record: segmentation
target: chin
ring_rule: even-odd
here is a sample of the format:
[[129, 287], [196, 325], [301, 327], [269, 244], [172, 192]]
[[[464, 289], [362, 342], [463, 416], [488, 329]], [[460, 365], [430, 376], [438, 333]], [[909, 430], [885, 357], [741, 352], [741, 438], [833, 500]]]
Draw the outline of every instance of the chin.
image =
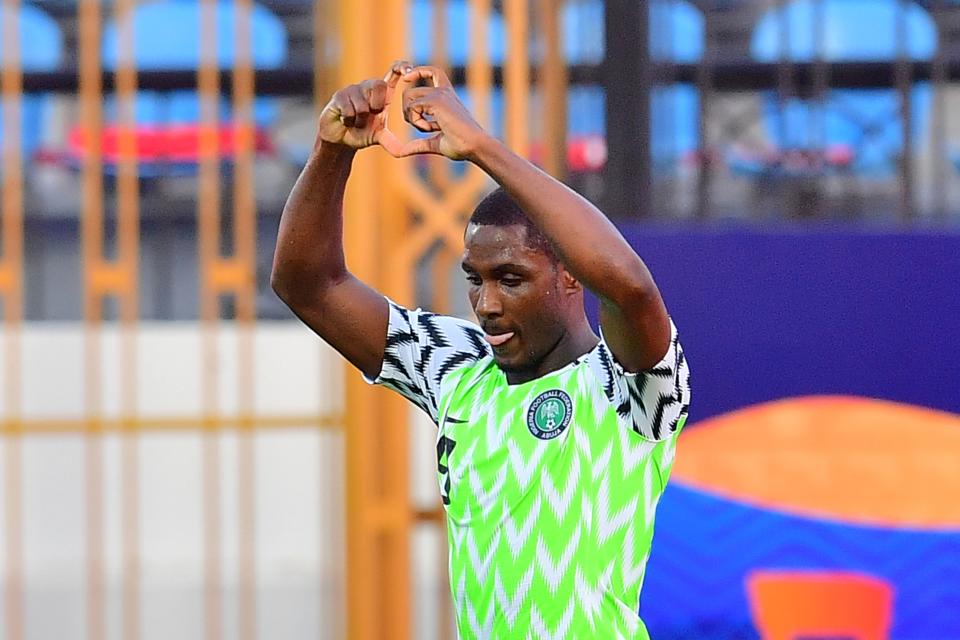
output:
[[498, 356], [494, 351], [493, 358], [500, 369], [506, 372], [514, 373], [522, 370], [522, 367], [518, 366], [514, 358], [505, 358]]
[[511, 358], [507, 357], [508, 358], [499, 357], [494, 353], [493, 359], [500, 369], [506, 373], [517, 374], [524, 373], [531, 370], [533, 368], [528, 361], [521, 360], [515, 357]]

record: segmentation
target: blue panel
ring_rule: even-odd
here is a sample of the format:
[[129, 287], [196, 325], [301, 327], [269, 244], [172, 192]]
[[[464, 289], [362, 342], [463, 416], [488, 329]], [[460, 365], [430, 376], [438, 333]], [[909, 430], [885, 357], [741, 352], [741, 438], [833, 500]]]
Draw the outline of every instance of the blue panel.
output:
[[[195, 0], [164, 0], [137, 5], [133, 15], [134, 43], [134, 57], [139, 70], [196, 70], [201, 60], [201, 39], [202, 6]], [[217, 64], [222, 69], [233, 69], [236, 62], [237, 22], [241, 21], [250, 32], [252, 65], [256, 69], [277, 69], [285, 62], [288, 48], [286, 31], [281, 19], [262, 6], [254, 4], [249, 15], [239, 13], [231, 0], [221, 0], [216, 7], [216, 24]], [[201, 118], [200, 100], [196, 91], [173, 91], [169, 92], [139, 91], [136, 98], [135, 115], [138, 125], [160, 125], [196, 124]], [[104, 30], [102, 52], [105, 69], [116, 69], [119, 53], [119, 24], [112, 20]], [[272, 97], [256, 97], [253, 106], [253, 119], [258, 126], [267, 127], [275, 122], [278, 114], [277, 100]], [[224, 96], [220, 101], [219, 116], [222, 123], [232, 120], [230, 100]], [[116, 119], [116, 101], [111, 97], [106, 100], [106, 115], [108, 122]]]
[[677, 84], [664, 87], [655, 87], [651, 93], [651, 147], [655, 164], [661, 164], [665, 162], [674, 163], [684, 154], [697, 149], [699, 138], [699, 93], [693, 86], [686, 84]]
[[[679, 327], [689, 357], [693, 382], [692, 422], [765, 401], [801, 395], [836, 393], [888, 399], [960, 413], [960, 233], [836, 230], [806, 231], [786, 229], [765, 232], [734, 229], [683, 230], [628, 226], [624, 233], [648, 264]], [[591, 302], [591, 315], [596, 318], [596, 304]]]
[[[468, 4], [463, 0], [447, 0], [445, 21], [447, 26], [447, 56], [452, 65], [461, 66], [467, 63], [471, 47], [469, 23], [473, 19]], [[434, 52], [433, 33], [433, 4], [431, 0], [412, 0], [408, 24], [414, 64], [425, 64], [432, 61]], [[493, 64], [503, 64], [506, 45], [505, 29], [502, 17], [498, 12], [491, 12], [488, 26], [488, 49], [490, 53], [490, 59]]]
[[[854, 90], [832, 90], [823, 102], [793, 98], [782, 103], [772, 91], [764, 95], [764, 121], [769, 140], [781, 149], [801, 149], [819, 146], [816, 139], [821, 133], [816, 117], [822, 117], [822, 141], [825, 146], [841, 146], [849, 148], [854, 154], [853, 169], [862, 174], [892, 175], [898, 168], [898, 159], [904, 146], [899, 92], [887, 89], [858, 89]], [[925, 143], [926, 129], [932, 107], [933, 91], [929, 82], [917, 83], [910, 93], [911, 107], [911, 135], [914, 146], [918, 148]]]
[[[853, 571], [877, 575], [895, 588], [894, 615], [891, 637], [900, 640], [943, 640], [960, 637], [960, 581], [956, 580], [960, 560], [960, 532], [932, 532], [854, 526], [780, 514], [721, 499], [673, 483], [666, 489], [658, 510], [653, 548], [643, 587], [641, 612], [652, 637], [674, 640], [725, 640], [757, 638], [750, 617], [743, 579], [755, 569], [815, 569]], [[682, 456], [682, 436], [678, 456]]]
[[[697, 148], [699, 112], [697, 91], [690, 85], [677, 85], [658, 89], [652, 99], [653, 115], [653, 154], [657, 166], [673, 168], [682, 155]], [[705, 27], [703, 14], [691, 4], [682, 0], [656, 0], [650, 4], [651, 56], [656, 59], [688, 63], [698, 61], [703, 55]], [[563, 3], [561, 23], [566, 61], [571, 64], [601, 64], [604, 56], [604, 4], [597, 0]], [[605, 135], [604, 97], [602, 87], [586, 87], [571, 87], [568, 98], [568, 132], [570, 136]], [[433, 32], [434, 13], [432, 0], [413, 0], [408, 23], [413, 60], [417, 64], [429, 63], [434, 55]], [[446, 6], [448, 57], [452, 65], [466, 65], [469, 55], [469, 4], [464, 0], [449, 0]], [[500, 13], [492, 12], [489, 25], [489, 44], [492, 63], [501, 65], [506, 55], [505, 27]], [[502, 95], [494, 91], [491, 130], [497, 135], [502, 135]], [[533, 44], [534, 59], [537, 54]]]
[[[771, 9], [758, 22], [752, 38], [752, 55], [759, 61], [772, 62], [780, 60], [783, 46], [788, 60], [811, 61], [821, 54], [826, 61], [892, 61], [898, 57], [902, 25], [905, 55], [916, 60], [929, 60], [937, 49], [937, 29], [930, 14], [913, 2], [901, 4], [900, 0], [827, 0], [816, 4], [809, 0], [794, 0], [781, 9]], [[765, 97], [764, 122], [769, 142], [782, 150], [823, 146], [847, 146], [854, 154], [853, 169], [859, 174], [892, 176], [903, 147], [899, 121], [899, 93], [890, 89], [876, 90], [831, 90], [823, 101], [792, 99], [781, 109], [777, 96], [769, 91]], [[920, 84], [911, 92], [912, 110], [911, 130], [918, 145], [923, 141], [931, 107], [931, 91], [928, 84]], [[823, 116], [822, 140], [814, 140], [822, 132], [812, 116], [818, 112]], [[817, 51], [817, 31], [822, 28], [821, 51]]]
[[[62, 36], [56, 22], [44, 12], [29, 4], [23, 3], [20, 8], [19, 15], [20, 60], [23, 71], [45, 71], [57, 68], [60, 62], [62, 51]], [[5, 2], [0, 9], [1, 25], [11, 18]], [[4, 51], [2, 30], [0, 30], [0, 65], [4, 64]]]
[[569, 2], [563, 3], [561, 22], [564, 52], [569, 64], [599, 64], [603, 61], [605, 49], [605, 40], [604, 7], [602, 2], [594, 0], [587, 2]]
[[[29, 4], [21, 4], [18, 21], [20, 49], [20, 63], [23, 71], [30, 72], [54, 70], [59, 66], [62, 55], [62, 36], [56, 22], [42, 11]], [[48, 94], [40, 95], [24, 95], [21, 104], [21, 150], [25, 161], [29, 161], [31, 154], [41, 145], [48, 116]], [[5, 3], [0, 9], [0, 24], [4, 24], [12, 17]], [[3, 43], [2, 30], [0, 28], [0, 66], [4, 63], [5, 48]], [[3, 123], [0, 117], [0, 146], [3, 140]]]
[[[137, 6], [134, 16], [135, 48], [134, 54], [139, 70], [196, 69], [201, 59], [201, 5], [195, 0], [165, 0]], [[255, 4], [250, 17], [253, 66], [258, 69], [276, 69], [286, 60], [287, 47], [286, 32], [280, 19], [263, 7]], [[237, 41], [235, 34], [237, 15], [233, 2], [221, 1], [216, 8], [218, 66], [225, 69], [233, 68], [236, 56], [235, 45]], [[103, 46], [104, 67], [111, 70], [116, 68], [119, 53], [117, 24], [112, 21], [105, 30]]]
[[702, 13], [692, 5], [681, 0], [654, 0], [650, 5], [650, 54], [654, 60], [666, 60], [682, 63], [694, 63], [702, 59], [705, 43], [705, 22]]
[[[905, 42], [907, 56], [917, 60], [926, 60], [931, 58], [937, 47], [937, 31], [932, 17], [914, 2], [904, 3], [902, 8], [899, 0], [825, 0], [822, 4], [822, 56], [829, 61], [860, 60], [894, 60], [898, 53], [898, 22], [905, 21]], [[810, 0], [795, 0], [782, 9], [772, 9], [761, 18], [754, 32], [752, 43], [752, 56], [761, 61], [774, 62], [780, 59], [782, 46], [788, 45], [787, 58], [794, 61], [813, 61], [817, 53], [816, 39], [818, 20], [816, 5]], [[786, 34], [782, 33], [783, 17], [786, 17]]]
[[[691, 4], [682, 0], [656, 0], [650, 4], [651, 54], [655, 59], [689, 63], [702, 59], [705, 29], [703, 14]], [[594, 65], [603, 62], [605, 47], [604, 4], [598, 0], [580, 0], [563, 3], [561, 17], [562, 36], [565, 58], [569, 64]], [[470, 48], [469, 23], [472, 18], [467, 0], [447, 0], [445, 20], [447, 27], [448, 57], [452, 65], [465, 65], [468, 59]], [[432, 40], [434, 18], [432, 0], [412, 0], [408, 25], [414, 63], [426, 63], [432, 59], [434, 48]], [[501, 14], [495, 11], [490, 15], [488, 44], [492, 63], [501, 65], [505, 58], [507, 45], [504, 21]]]
[[568, 136], [604, 135], [606, 126], [605, 121], [605, 95], [602, 87], [595, 85], [584, 85], [580, 86], [571, 86], [567, 92]]
[[[702, 59], [705, 43], [705, 22], [702, 13], [690, 3], [683, 0], [655, 0], [649, 3], [650, 54], [653, 59], [683, 63], [692, 63]], [[605, 49], [604, 5], [601, 1], [586, 1], [568, 2], [563, 6], [562, 23], [566, 59], [571, 64], [599, 64], [603, 61]]]

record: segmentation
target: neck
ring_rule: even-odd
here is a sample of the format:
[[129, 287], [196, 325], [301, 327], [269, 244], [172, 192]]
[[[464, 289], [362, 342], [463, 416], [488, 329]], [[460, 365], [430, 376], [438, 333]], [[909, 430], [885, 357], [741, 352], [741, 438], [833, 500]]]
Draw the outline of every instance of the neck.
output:
[[543, 376], [560, 369], [586, 354], [596, 346], [599, 340], [587, 321], [586, 316], [582, 315], [576, 322], [572, 323], [546, 355], [533, 367], [527, 370], [505, 372], [508, 384], [513, 385], [525, 383]]

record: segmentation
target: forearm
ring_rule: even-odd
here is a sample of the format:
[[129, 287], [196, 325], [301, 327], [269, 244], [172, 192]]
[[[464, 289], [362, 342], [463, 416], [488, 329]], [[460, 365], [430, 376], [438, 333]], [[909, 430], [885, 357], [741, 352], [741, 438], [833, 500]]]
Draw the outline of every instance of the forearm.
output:
[[341, 279], [347, 275], [342, 244], [343, 224], [343, 198], [355, 151], [344, 146], [318, 142], [287, 200], [281, 218], [271, 280], [273, 287], [283, 299], [299, 294], [310, 295], [312, 289]]
[[602, 299], [615, 302], [647, 295], [658, 295], [652, 277], [642, 261], [607, 217], [587, 200], [531, 163], [515, 154], [501, 142], [491, 137], [483, 137], [471, 155], [471, 160], [498, 182], [518, 203], [533, 222], [551, 242], [559, 258], [568, 270], [589, 289]]

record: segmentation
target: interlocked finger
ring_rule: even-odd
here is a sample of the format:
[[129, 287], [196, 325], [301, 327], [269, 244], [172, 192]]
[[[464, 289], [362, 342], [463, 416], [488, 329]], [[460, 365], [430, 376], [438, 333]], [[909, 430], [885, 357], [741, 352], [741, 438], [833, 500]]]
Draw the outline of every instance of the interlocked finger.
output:
[[343, 91], [334, 98], [334, 105], [339, 115], [340, 121], [347, 127], [353, 127], [355, 122], [356, 113], [351, 100]]
[[387, 96], [388, 88], [386, 83], [380, 80], [367, 80], [361, 84], [361, 89], [369, 107], [370, 113], [375, 114], [381, 113], [387, 107]]
[[405, 105], [404, 114], [406, 121], [419, 130], [423, 132], [431, 132], [440, 131], [441, 129], [438, 123], [431, 119], [434, 114], [434, 107], [430, 102], [422, 98], [412, 100]]
[[412, 87], [403, 92], [403, 108], [404, 118], [412, 125], [423, 132], [439, 131], [440, 127], [432, 120], [424, 116], [431, 115], [425, 107], [426, 101], [430, 96], [436, 92], [436, 89], [431, 87]]
[[359, 87], [352, 87], [347, 95], [352, 105], [355, 114], [354, 123], [354, 127], [361, 129], [366, 128], [370, 115], [370, 107], [368, 102]]
[[387, 86], [385, 102], [388, 106], [391, 102], [393, 93], [399, 82], [406, 74], [412, 71], [413, 67], [407, 60], [398, 60], [393, 63], [383, 79]]
[[411, 70], [402, 77], [407, 82], [415, 83], [419, 80], [430, 80], [434, 88], [447, 87], [452, 87], [452, 83], [446, 73], [438, 67], [430, 66], [420, 66]]

